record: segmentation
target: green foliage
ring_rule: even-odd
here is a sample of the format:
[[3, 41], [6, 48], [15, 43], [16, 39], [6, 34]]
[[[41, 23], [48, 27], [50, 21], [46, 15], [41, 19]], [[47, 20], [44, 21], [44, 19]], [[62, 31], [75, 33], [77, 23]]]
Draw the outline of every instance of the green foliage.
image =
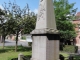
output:
[[26, 40], [26, 36], [22, 36], [21, 38], [22, 40]]
[[8, 31], [7, 30], [8, 34], [15, 34], [17, 31], [19, 33], [21, 30], [24, 35], [25, 32], [25, 34], [29, 33], [35, 28], [36, 14], [34, 12], [30, 12], [30, 10], [28, 4], [22, 9], [21, 7], [14, 2], [12, 4], [9, 0], [9, 3], [5, 3], [3, 6], [6, 12], [6, 15], [5, 16], [7, 21]]
[[9, 33], [7, 34], [16, 34], [16, 40], [15, 51], [17, 51], [18, 35], [22, 32], [24, 34], [25, 33], [26, 34], [31, 32], [34, 28], [36, 19], [36, 15], [34, 13], [30, 12], [30, 10], [28, 4], [23, 8], [23, 9], [14, 2], [13, 3], [9, 2], [8, 5], [6, 2], [3, 6], [6, 12], [5, 17], [7, 21], [6, 20], [7, 25], [6, 25], [8, 28], [7, 32]]
[[9, 32], [5, 32], [8, 31], [8, 27], [6, 21], [7, 21], [5, 17], [6, 13], [5, 10], [0, 9], [0, 34], [2, 37], [0, 41], [1, 42], [3, 42], [3, 50], [4, 48], [5, 42], [5, 38], [8, 33]]
[[68, 57], [70, 55], [65, 52], [61, 52], [59, 53], [65, 57]]
[[[4, 51], [1, 46], [0, 49], [0, 60], [11, 60], [13, 58], [17, 58], [19, 56], [17, 55], [21, 53], [24, 54], [26, 57], [26, 55], [29, 56], [31, 55], [31, 47], [28, 47], [18, 46], [18, 52], [15, 52], [14, 46], [9, 46], [5, 47]], [[4, 59], [3, 57], [4, 55]]]
[[[22, 28], [23, 28], [22, 20], [23, 21], [23, 16], [24, 16], [24, 14], [26, 13], [27, 10], [26, 9], [29, 9], [25, 7], [24, 9], [21, 9], [20, 6], [17, 5], [16, 3], [15, 3], [14, 2], [12, 3], [10, 2], [8, 3], [8, 5], [6, 5], [7, 3], [5, 3], [4, 8], [7, 13], [6, 13], [6, 16], [5, 16], [7, 18], [8, 21], [7, 21], [7, 25], [8, 25], [8, 31], [7, 32], [8, 32], [8, 34], [16, 34], [16, 45], [15, 45], [15, 51], [17, 51], [18, 36]], [[26, 9], [25, 8], [26, 8]]]
[[67, 30], [65, 31], [60, 31], [60, 38], [64, 38], [65, 40], [69, 40], [75, 38], [76, 34], [76, 32], [75, 31], [71, 31]]
[[28, 45], [31, 46], [32, 46], [32, 42], [28, 42]]
[[5, 20], [5, 10], [4, 12], [1, 8], [0, 11], [0, 34], [2, 35], [6, 35], [6, 32], [5, 31], [7, 28]]
[[70, 21], [64, 20], [66, 21], [57, 21], [57, 27], [59, 30], [63, 30], [64, 31], [69, 30], [74, 31], [74, 26]]
[[76, 52], [75, 51], [75, 46], [71, 45], [65, 45], [64, 49], [63, 47], [63, 52], [72, 53]]
[[54, 6], [56, 18], [56, 20], [63, 20], [61, 21], [68, 20], [72, 20], [71, 16], [72, 17], [74, 15], [75, 15], [77, 8], [73, 9], [75, 8], [73, 8], [75, 3], [69, 4], [68, 0], [54, 0]]
[[34, 28], [35, 30], [36, 18], [38, 16], [34, 15], [30, 16], [32, 15], [30, 15], [26, 17], [25, 16], [23, 24], [25, 25], [23, 30], [22, 33], [26, 34], [30, 34], [30, 33]]
[[76, 55], [72, 57], [74, 57], [74, 60], [80, 60], [80, 55]]
[[75, 15], [77, 8], [73, 9], [75, 8], [73, 8], [75, 3], [69, 4], [68, 0], [54, 0], [54, 4], [55, 16], [57, 25], [57, 29], [60, 30], [60, 38], [62, 38], [66, 40], [69, 39], [69, 40], [75, 38], [76, 36], [75, 29], [74, 31], [74, 26], [70, 21], [74, 19], [72, 17]]

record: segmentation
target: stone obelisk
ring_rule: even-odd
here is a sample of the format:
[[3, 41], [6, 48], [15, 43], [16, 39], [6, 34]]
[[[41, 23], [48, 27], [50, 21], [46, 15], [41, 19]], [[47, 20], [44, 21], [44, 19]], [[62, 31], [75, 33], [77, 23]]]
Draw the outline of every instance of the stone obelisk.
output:
[[57, 28], [56, 30], [56, 25], [54, 11], [53, 4], [53, 0], [40, 0], [38, 13], [37, 17], [36, 28], [31, 32], [33, 41], [32, 42], [32, 56], [31, 60], [58, 60], [59, 58], [59, 36]]

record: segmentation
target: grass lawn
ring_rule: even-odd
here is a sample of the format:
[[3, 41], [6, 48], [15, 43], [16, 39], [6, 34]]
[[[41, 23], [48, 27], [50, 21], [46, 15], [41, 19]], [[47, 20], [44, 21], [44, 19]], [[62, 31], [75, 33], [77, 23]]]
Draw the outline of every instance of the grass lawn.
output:
[[67, 60], [69, 56], [70, 55], [65, 52], [66, 53], [62, 52], [58, 53], [62, 55], [66, 58], [63, 59]]
[[70, 55], [66, 53], [60, 52], [60, 55], [61, 53], [64, 57], [68, 57]]
[[[15, 52], [15, 47], [14, 46], [7, 46], [7, 47], [6, 46], [4, 50], [2, 49], [2, 47], [0, 47], [0, 60], [11, 60], [12, 58], [17, 58], [19, 53], [22, 53], [23, 55], [31, 55], [32, 51], [31, 51], [32, 50], [31, 47], [22, 47], [22, 46], [18, 46], [18, 52]], [[60, 54], [62, 54], [64, 57], [68, 57], [69, 55], [68, 53], [72, 52], [72, 51], [75, 52], [73, 51], [73, 47], [70, 46], [67, 46], [65, 47], [64, 51], [60, 51]], [[76, 60], [76, 58], [79, 60], [78, 58], [79, 58], [79, 56], [74, 56], [74, 60]], [[67, 60], [68, 58], [65, 58], [65, 60]], [[68, 47], [71, 47], [71, 48], [68, 48]], [[67, 47], [67, 48], [66, 47]], [[72, 49], [72, 50], [71, 49]]]
[[[18, 46], [18, 52], [15, 52], [15, 47], [13, 46], [9, 46], [5, 47], [4, 51], [1, 46], [0, 49], [0, 60], [11, 60], [13, 58], [17, 58], [19, 53], [22, 53], [24, 55], [31, 55], [32, 52], [30, 47], [26, 47]], [[70, 56], [66, 53], [60, 52], [60, 54], [61, 54], [65, 57], [66, 57]]]
[[[65, 45], [65, 48], [64, 46], [63, 51], [60, 51], [60, 54], [64, 56], [65, 58], [66, 56], [65, 60], [69, 60], [68, 59], [71, 55], [73, 58], [73, 60], [80, 60], [80, 55], [76, 55], [75, 50], [75, 46], [71, 45]], [[74, 54], [73, 55], [73, 53], [74, 53]]]
[[18, 48], [18, 52], [15, 52], [14, 48], [16, 47], [11, 47], [13, 46], [9, 47], [5, 47], [4, 51], [1, 46], [0, 49], [0, 60], [10, 60], [12, 58], [17, 58], [19, 53], [22, 53], [24, 55], [31, 55], [31, 48], [29, 47], [25, 47], [19, 46]]

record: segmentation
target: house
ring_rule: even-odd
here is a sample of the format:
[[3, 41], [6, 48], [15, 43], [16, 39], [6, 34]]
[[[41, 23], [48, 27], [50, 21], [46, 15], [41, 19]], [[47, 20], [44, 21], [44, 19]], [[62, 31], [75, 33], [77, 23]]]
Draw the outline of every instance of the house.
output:
[[79, 20], [80, 20], [80, 13], [79, 11], [76, 15], [76, 19]]
[[77, 35], [75, 39], [76, 41], [76, 46], [80, 46], [80, 13], [79, 11], [76, 15], [76, 19], [71, 22], [74, 24], [75, 24], [75, 30]]

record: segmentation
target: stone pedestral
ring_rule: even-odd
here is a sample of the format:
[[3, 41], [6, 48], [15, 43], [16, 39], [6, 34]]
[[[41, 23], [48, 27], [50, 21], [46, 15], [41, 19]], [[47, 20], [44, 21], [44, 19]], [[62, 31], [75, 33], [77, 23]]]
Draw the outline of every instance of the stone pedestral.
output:
[[34, 30], [31, 32], [32, 36], [32, 41], [33, 39], [32, 44], [32, 56], [31, 60], [59, 60], [59, 37], [58, 30], [56, 28], [56, 24], [54, 11], [53, 4], [53, 0], [40, 0], [40, 2], [38, 12], [36, 25], [35, 30]]
[[18, 56], [18, 60], [23, 60], [23, 54], [21, 52]]
[[[52, 34], [51, 33], [49, 34], [49, 33], [45, 33], [45, 32], [48, 32], [48, 30], [47, 30], [43, 32], [43, 30], [36, 30], [32, 32], [32, 40], [33, 40], [33, 43], [32, 43], [32, 57], [31, 60], [58, 60], [59, 59], [59, 34], [57, 33], [54, 34], [54, 32]], [[50, 33], [50, 30], [49, 30]], [[42, 32], [43, 32], [43, 35]], [[35, 32], [35, 33], [34, 32]], [[34, 33], [34, 34], [33, 33]]]

